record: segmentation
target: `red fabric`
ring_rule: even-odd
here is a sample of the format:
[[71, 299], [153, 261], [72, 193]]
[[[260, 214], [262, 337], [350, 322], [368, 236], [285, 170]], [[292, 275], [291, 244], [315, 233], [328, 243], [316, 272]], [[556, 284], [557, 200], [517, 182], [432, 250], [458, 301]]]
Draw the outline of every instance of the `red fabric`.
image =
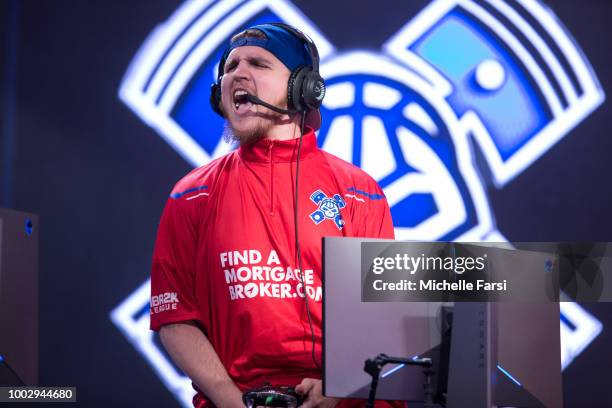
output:
[[[321, 378], [311, 358], [311, 336], [300, 282], [295, 271], [298, 267], [294, 237], [295, 160], [298, 140], [278, 141], [263, 139], [252, 145], [245, 146], [192, 172], [178, 182], [168, 200], [161, 219], [154, 253], [152, 273], [151, 329], [157, 331], [164, 324], [188, 320], [199, 322], [231, 377], [242, 390], [260, 386], [264, 383], [296, 386], [304, 377]], [[299, 242], [316, 343], [316, 357], [321, 361], [322, 294], [321, 281], [322, 264], [321, 237], [328, 236], [393, 238], [393, 228], [388, 204], [376, 182], [359, 168], [317, 148], [315, 134], [311, 131], [304, 136], [300, 161], [299, 202]], [[320, 208], [310, 197], [319, 190], [329, 199], [338, 194], [346, 205], [339, 210], [344, 224], [340, 229], [332, 218], [325, 218], [317, 225], [310, 216]], [[198, 406], [203, 399], [199, 394], [194, 401]]]

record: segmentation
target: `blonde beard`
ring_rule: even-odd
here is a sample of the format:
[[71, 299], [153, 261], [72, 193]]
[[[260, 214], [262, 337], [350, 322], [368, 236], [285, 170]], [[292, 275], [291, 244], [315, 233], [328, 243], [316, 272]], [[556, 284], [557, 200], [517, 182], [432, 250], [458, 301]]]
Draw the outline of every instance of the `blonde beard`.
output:
[[[241, 145], [254, 143], [259, 140], [265, 137], [270, 129], [275, 125], [278, 119], [285, 115], [266, 109], [266, 113], [260, 113], [261, 117], [257, 124], [254, 128], [244, 131], [237, 131], [227, 120], [223, 131], [223, 138], [225, 142], [230, 143], [237, 142]], [[287, 97], [285, 96], [275, 103], [271, 103], [272, 105], [281, 107], [287, 105]]]
[[230, 122], [227, 121], [224, 128], [223, 133], [223, 137], [226, 143], [232, 143], [236, 142], [241, 145], [253, 143], [259, 140], [265, 136], [273, 124], [274, 123], [261, 123], [264, 121], [260, 121], [254, 129], [250, 129], [246, 131], [237, 131], [232, 127]]

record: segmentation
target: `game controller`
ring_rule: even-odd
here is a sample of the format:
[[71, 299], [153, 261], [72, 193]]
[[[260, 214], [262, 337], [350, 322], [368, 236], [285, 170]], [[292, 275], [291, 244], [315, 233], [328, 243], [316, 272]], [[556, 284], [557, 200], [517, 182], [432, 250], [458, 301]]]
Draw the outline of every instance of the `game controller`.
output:
[[303, 398], [295, 392], [294, 387], [265, 385], [259, 388], [248, 390], [243, 393], [243, 401], [248, 408], [259, 407], [281, 407], [294, 408], [299, 406], [303, 403]]

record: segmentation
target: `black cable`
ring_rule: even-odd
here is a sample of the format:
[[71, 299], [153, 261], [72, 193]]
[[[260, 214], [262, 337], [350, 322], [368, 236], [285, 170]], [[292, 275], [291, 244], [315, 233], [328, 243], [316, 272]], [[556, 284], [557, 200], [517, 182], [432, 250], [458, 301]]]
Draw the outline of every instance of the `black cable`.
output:
[[296, 165], [295, 197], [294, 226], [295, 224], [295, 238], [296, 252], [298, 260], [299, 275], [302, 288], [304, 292], [305, 304], [311, 336], [312, 347], [311, 352], [311, 356], [316, 368], [321, 371], [321, 368], [316, 359], [315, 352], [315, 345], [316, 345], [314, 333], [306, 288], [303, 275], [304, 272], [302, 268], [301, 252], [299, 244], [298, 233], [298, 201], [299, 197], [298, 193], [299, 179], [299, 172], [300, 156], [301, 150], [305, 127], [305, 120], [307, 111], [303, 111], [301, 118], [301, 128], [300, 137], [297, 154]]

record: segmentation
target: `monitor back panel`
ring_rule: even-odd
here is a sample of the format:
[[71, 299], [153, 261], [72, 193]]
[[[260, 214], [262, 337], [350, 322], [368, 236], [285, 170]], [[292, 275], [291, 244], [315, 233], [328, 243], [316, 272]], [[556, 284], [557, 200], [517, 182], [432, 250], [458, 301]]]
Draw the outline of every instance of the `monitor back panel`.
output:
[[5, 361], [26, 384], [38, 384], [38, 217], [34, 215], [0, 208], [0, 328], [2, 334], [0, 338], [0, 353]]
[[[440, 334], [436, 327], [436, 316], [440, 309], [440, 303], [374, 302], [367, 303], [361, 302], [361, 241], [376, 241], [353, 238], [324, 238], [323, 295], [323, 349], [324, 393], [328, 396], [339, 397], [368, 398], [371, 377], [363, 370], [365, 360], [381, 353], [396, 357], [426, 356], [440, 341]], [[395, 365], [388, 365], [382, 371], [377, 390], [377, 399], [423, 401], [423, 375], [421, 367], [405, 366], [394, 371]]]

